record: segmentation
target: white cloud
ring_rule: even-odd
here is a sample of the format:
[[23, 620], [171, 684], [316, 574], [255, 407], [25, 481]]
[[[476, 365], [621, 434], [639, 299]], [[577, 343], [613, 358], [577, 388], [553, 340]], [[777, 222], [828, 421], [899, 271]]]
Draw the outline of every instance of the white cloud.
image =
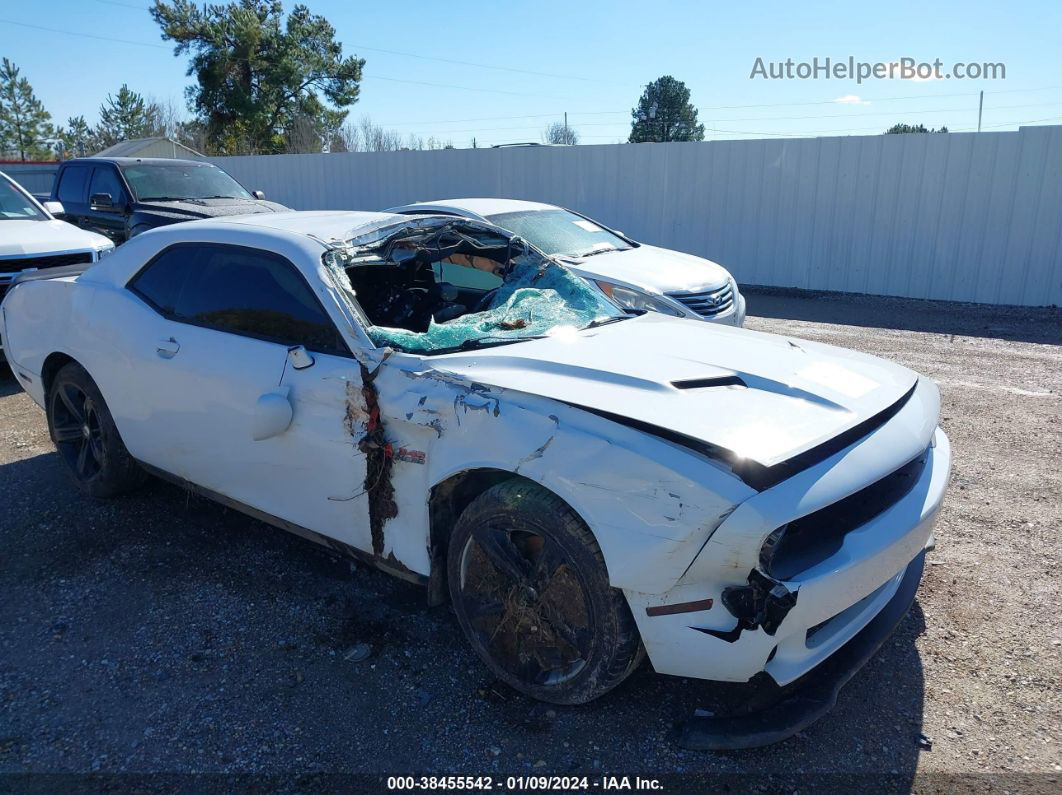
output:
[[867, 100], [863, 100], [859, 95], [845, 95], [834, 99], [833, 102], [838, 104], [855, 105], [869, 105], [872, 103]]

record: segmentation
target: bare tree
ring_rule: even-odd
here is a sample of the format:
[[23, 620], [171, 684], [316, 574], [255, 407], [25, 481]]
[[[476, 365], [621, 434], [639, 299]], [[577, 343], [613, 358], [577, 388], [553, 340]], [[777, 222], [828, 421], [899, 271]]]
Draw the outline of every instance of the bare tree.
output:
[[371, 118], [364, 116], [359, 125], [359, 130], [364, 151], [374, 152], [397, 151], [403, 148], [401, 134], [394, 130], [387, 130], [372, 122]]
[[437, 150], [454, 148], [452, 141], [439, 139], [429, 136], [426, 140], [413, 132], [404, 138], [399, 131], [385, 128], [376, 124], [368, 117], [363, 117], [356, 125], [352, 123], [345, 124], [335, 132], [330, 140], [329, 152], [371, 152], [413, 150]]
[[574, 145], [579, 144], [579, 136], [576, 130], [563, 122], [553, 122], [546, 126], [542, 135], [543, 143], [551, 144]]

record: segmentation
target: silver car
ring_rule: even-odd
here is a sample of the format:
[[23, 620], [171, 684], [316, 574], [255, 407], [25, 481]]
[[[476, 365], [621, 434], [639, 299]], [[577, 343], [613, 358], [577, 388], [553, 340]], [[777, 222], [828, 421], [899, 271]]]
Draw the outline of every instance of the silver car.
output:
[[745, 319], [745, 300], [731, 274], [719, 264], [703, 258], [634, 241], [621, 233], [573, 211], [545, 203], [497, 198], [464, 198], [415, 203], [386, 210], [391, 213], [452, 215], [490, 222], [521, 237], [546, 254], [562, 259], [569, 268], [585, 278], [623, 308], [633, 311], [654, 311], [678, 317], [686, 317], [740, 327]]

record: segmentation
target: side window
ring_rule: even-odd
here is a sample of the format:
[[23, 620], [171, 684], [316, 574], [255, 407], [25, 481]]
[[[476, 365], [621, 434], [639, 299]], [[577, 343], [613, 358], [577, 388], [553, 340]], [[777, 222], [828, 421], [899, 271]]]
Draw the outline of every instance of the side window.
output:
[[265, 339], [287, 345], [303, 345], [318, 352], [350, 355], [332, 321], [326, 314], [302, 277], [288, 261], [271, 253], [235, 246], [196, 245], [174, 247], [162, 253], [129, 284], [131, 289], [172, 319]]
[[63, 169], [58, 189], [57, 197], [60, 202], [66, 202], [77, 203], [86, 201], [86, 185], [91, 168], [86, 166], [71, 166]]
[[125, 190], [114, 169], [108, 166], [94, 167], [89, 190], [89, 196], [105, 193], [110, 195], [114, 204], [118, 205], [125, 202]]
[[197, 270], [204, 257], [209, 253], [200, 246], [177, 246], [163, 252], [134, 278], [129, 287], [160, 312], [169, 316], [175, 315], [178, 298], [189, 275]]

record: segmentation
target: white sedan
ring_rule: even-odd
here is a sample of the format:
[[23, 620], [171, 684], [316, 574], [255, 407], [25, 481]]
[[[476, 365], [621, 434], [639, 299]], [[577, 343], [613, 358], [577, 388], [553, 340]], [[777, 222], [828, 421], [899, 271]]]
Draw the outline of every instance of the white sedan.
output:
[[[830, 346], [651, 313], [627, 315], [562, 265], [499, 227], [470, 219], [344, 212], [306, 212], [203, 220], [147, 231], [80, 275], [23, 274], [2, 301], [0, 332], [19, 383], [46, 412], [51, 436], [76, 486], [93, 497], [112, 497], [137, 487], [149, 472], [426, 587], [432, 604], [449, 599], [467, 640], [493, 674], [528, 696], [560, 704], [586, 703], [620, 684], [647, 655], [658, 673], [752, 684], [758, 713], [693, 719], [682, 742], [696, 748], [748, 747], [787, 737], [827, 711], [837, 690], [890, 634], [913, 600], [950, 470], [950, 445], [938, 426], [939, 395], [931, 381], [888, 361]], [[453, 268], [471, 269], [501, 282], [490, 289], [458, 288], [439, 277]]]
[[745, 317], [745, 302], [732, 275], [719, 264], [703, 258], [634, 241], [623, 234], [570, 210], [544, 203], [499, 198], [465, 198], [416, 203], [391, 209], [386, 212], [409, 214], [445, 214], [487, 221], [518, 235], [544, 253], [562, 260], [569, 269], [583, 276], [623, 308], [634, 311], [654, 311], [678, 317], [687, 317], [741, 327]]

